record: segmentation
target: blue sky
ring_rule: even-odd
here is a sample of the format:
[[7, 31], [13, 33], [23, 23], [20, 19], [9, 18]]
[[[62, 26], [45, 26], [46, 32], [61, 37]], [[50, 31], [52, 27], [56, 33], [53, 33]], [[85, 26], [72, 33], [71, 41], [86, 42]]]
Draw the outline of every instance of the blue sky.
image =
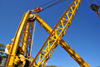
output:
[[[70, 26], [67, 31], [65, 35], [62, 39], [69, 44], [69, 45], [72, 49], [76, 51], [76, 53], [92, 67], [100, 66], [100, 20], [94, 11], [91, 10], [88, 5], [87, 0], [82, 0], [80, 5]], [[15, 34], [22, 17], [25, 11], [26, 13], [29, 10], [33, 9], [38, 6], [42, 5], [53, 0], [0, 0], [0, 43], [3, 43], [5, 45], [11, 42], [11, 40], [14, 36]], [[50, 26], [53, 30], [53, 28], [56, 24], [60, 17], [63, 13], [66, 10], [73, 0], [68, 0], [64, 2], [56, 5], [45, 10], [37, 14]], [[79, 66], [75, 61], [74, 59], [70, 57], [68, 53], [59, 45], [58, 46], [53, 53], [51, 57], [48, 61], [47, 64], [49, 65], [53, 65], [67, 67], [79, 67]], [[49, 35], [41, 25], [40, 26], [38, 22], [37, 21], [36, 26], [34, 41], [33, 46], [32, 57], [34, 58], [37, 53], [45, 41], [48, 35]], [[94, 0], [89, 0], [90, 4], [95, 4]], [[100, 1], [98, 0], [95, 1], [98, 3], [99, 7], [100, 5]], [[44, 8], [50, 5], [50, 4], [46, 5], [41, 8]], [[100, 8], [99, 11], [100, 13]]]

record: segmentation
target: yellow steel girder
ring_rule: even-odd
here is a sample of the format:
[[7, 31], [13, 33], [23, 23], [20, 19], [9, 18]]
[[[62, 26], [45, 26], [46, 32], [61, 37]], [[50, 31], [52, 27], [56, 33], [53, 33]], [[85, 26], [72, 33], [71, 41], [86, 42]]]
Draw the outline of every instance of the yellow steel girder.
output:
[[[32, 65], [37, 67], [43, 62], [44, 62], [43, 67], [44, 65], [50, 57], [54, 50], [56, 46], [60, 43], [63, 48], [73, 57], [75, 61], [77, 61], [80, 66], [84, 67], [85, 66], [89, 67], [89, 66], [76, 52], [71, 49], [73, 48], [68, 49], [69, 45], [66, 43], [61, 39], [63, 35], [64, 35], [72, 20], [75, 14], [75, 12], [76, 12], [81, 1], [82, 0], [74, 0], [68, 8], [61, 17], [56, 25], [53, 30], [44, 22], [43, 21], [42, 19], [41, 19], [36, 15], [37, 20], [40, 24], [41, 25], [46, 29], [46, 32], [47, 30], [50, 34], [47, 39], [43, 45], [34, 59], [30, 65], [31, 66], [34, 62], [34, 65]], [[36, 62], [37, 61], [39, 62]]]
[[[7, 61], [6, 66], [12, 66], [13, 65], [14, 59], [15, 57], [10, 55], [11, 55], [15, 55], [16, 54], [17, 48], [19, 43], [20, 36], [23, 28], [28, 15], [28, 13], [26, 13], [24, 14], [23, 18], [20, 24], [20, 23], [17, 31], [14, 38], [14, 41], [13, 40], [12, 47], [11, 47], [11, 52], [10, 53]], [[11, 55], [10, 54], [11, 54]]]
[[[11, 45], [10, 50], [9, 56], [6, 64], [6, 67], [9, 66], [13, 66], [13, 63], [17, 61], [16, 59], [15, 61], [15, 57], [19, 57], [15, 55], [17, 54], [16, 53], [18, 49], [18, 45], [19, 47], [20, 45], [21, 49], [20, 51], [23, 56], [25, 53], [26, 50], [26, 56], [29, 56], [30, 54], [31, 41], [33, 29], [33, 22], [31, 22], [27, 21], [27, 20], [29, 16], [30, 12], [29, 11], [26, 13], [24, 13], [23, 17], [20, 23], [14, 38], [12, 43], [7, 45]], [[29, 49], [26, 49], [27, 48]]]
[[[87, 67], [91, 67], [77, 54], [63, 39], [62, 38], [59, 43], [62, 48], [76, 61], [79, 65], [85, 67], [83, 66]], [[41, 26], [49, 33], [53, 32], [52, 31], [52, 28], [47, 24], [46, 24], [44, 20], [42, 20], [36, 13], [36, 19]]]

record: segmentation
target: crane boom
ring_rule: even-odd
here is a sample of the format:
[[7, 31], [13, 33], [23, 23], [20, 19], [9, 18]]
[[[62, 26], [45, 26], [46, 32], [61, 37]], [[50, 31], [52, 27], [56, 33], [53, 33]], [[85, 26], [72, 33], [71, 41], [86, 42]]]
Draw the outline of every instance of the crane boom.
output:
[[[63, 39], [62, 38], [59, 43], [62, 48], [76, 61], [80, 66], [85, 67], [83, 66], [87, 67], [91, 67], [77, 54]], [[47, 24], [46, 23], [43, 19], [41, 19], [36, 13], [35, 17], [36, 15], [36, 22], [37, 20], [39, 24], [50, 34], [52, 32], [52, 28]]]
[[[71, 21], [73, 18], [75, 14], [75, 12], [76, 12], [81, 1], [82, 0], [74, 0], [72, 3], [64, 13], [56, 25], [53, 30], [38, 16], [36, 15], [37, 20], [40, 24], [41, 25], [46, 29], [46, 32], [47, 30], [50, 34], [40, 50], [39, 51], [35, 58], [32, 62], [31, 64], [34, 63], [36, 64], [32, 66], [38, 66], [43, 62], [44, 62], [43, 67], [44, 65], [50, 57], [53, 52], [59, 43], [60, 43], [63, 48], [71, 55], [69, 56], [72, 56], [75, 61], [77, 61], [80, 66], [84, 67], [85, 66], [89, 67], [89, 66], [76, 52], [65, 42], [61, 39], [62, 37], [65, 33], [65, 32], [69, 26], [71, 22]], [[70, 49], [67, 48], [70, 47]], [[35, 62], [38, 61], [37, 63]]]
[[31, 41], [33, 29], [33, 22], [28, 22], [27, 20], [30, 13], [28, 12], [26, 13], [24, 13], [23, 17], [20, 23], [14, 38], [12, 44], [11, 42], [12, 47], [10, 47], [11, 49], [11, 51], [8, 58], [6, 65], [6, 67], [9, 66], [13, 66], [14, 61], [15, 63], [16, 53], [18, 49], [18, 46], [20, 46], [22, 51], [21, 55], [22, 53], [24, 56], [26, 50], [26, 56], [29, 56], [30, 54]]

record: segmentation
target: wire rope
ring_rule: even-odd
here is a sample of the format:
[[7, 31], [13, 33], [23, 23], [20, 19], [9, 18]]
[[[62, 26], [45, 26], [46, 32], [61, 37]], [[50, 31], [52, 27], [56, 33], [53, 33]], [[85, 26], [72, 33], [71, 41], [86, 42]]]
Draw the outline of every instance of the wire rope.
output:
[[88, 0], [87, 1], [90, 7], [90, 4]]
[[98, 5], [95, 0], [93, 1], [97, 4], [95, 5]]
[[36, 21], [35, 20], [33, 31], [32, 40], [31, 45], [30, 56], [32, 55], [32, 50], [34, 37], [36, 25]]
[[44, 10], [50, 7], [60, 3], [65, 1], [67, 0], [60, 0], [54, 3], [49, 6], [48, 6], [41, 10]]
[[53, 2], [57, 0], [52, 0], [54, 1], [51, 1], [40, 6], [41, 7]]

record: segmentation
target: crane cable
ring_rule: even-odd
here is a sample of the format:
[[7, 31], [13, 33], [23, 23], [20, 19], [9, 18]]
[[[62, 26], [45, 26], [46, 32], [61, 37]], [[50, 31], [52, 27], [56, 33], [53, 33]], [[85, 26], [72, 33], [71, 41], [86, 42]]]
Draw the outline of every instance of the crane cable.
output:
[[88, 0], [87, 1], [90, 7], [90, 4]]
[[30, 52], [30, 57], [32, 54], [32, 50], [34, 37], [36, 25], [36, 21], [35, 20], [33, 31], [32, 39]]
[[97, 4], [95, 5], [98, 5], [95, 0], [93, 1]]
[[[87, 1], [90, 7], [90, 4], [88, 0]], [[95, 5], [98, 5], [95, 0], [93, 1], [97, 4]]]
[[53, 2], [57, 0], [52, 0], [54, 1], [51, 1], [40, 6], [41, 7]]
[[[54, 0], [52, 1], [51, 1], [47, 3], [35, 8], [32, 10], [29, 11], [33, 12], [38, 13], [50, 7], [60, 3], [65, 1], [67, 0], [58, 0], [58, 1]], [[56, 1], [56, 2], [42, 9], [42, 6], [46, 5], [53, 2], [55, 1]]]
[[[67, 0], [60, 0], [54, 3], [49, 6], [48, 6], [43, 9], [42, 10], [42, 11], [50, 7], [60, 3], [65, 1]], [[48, 4], [47, 2], [45, 5]], [[49, 3], [51, 3], [50, 1]], [[52, 2], [53, 2], [53, 1], [52, 0]]]

